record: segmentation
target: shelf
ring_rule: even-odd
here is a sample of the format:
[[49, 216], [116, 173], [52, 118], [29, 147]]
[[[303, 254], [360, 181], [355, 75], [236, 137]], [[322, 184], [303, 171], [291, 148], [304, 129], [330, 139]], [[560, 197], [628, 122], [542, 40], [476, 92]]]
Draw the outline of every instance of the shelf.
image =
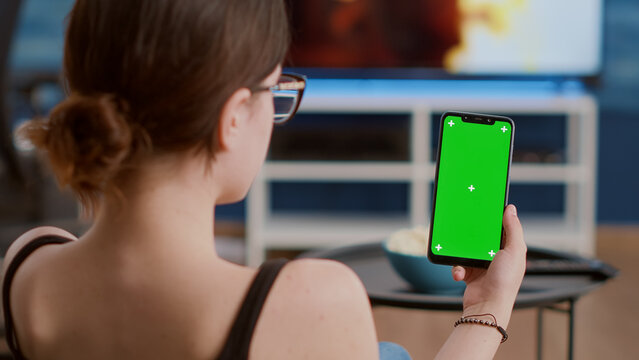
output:
[[[553, 217], [522, 216], [526, 241], [529, 245], [577, 253], [583, 256], [594, 255], [595, 243], [597, 104], [593, 97], [583, 92], [565, 93], [545, 81], [526, 87], [519, 83], [474, 83], [473, 90], [466, 88], [465, 83], [397, 81], [352, 81], [314, 80], [309, 86], [300, 110], [316, 116], [341, 117], [345, 114], [384, 114], [393, 120], [398, 113], [406, 119], [401, 127], [403, 143], [407, 146], [397, 161], [371, 161], [366, 147], [357, 149], [358, 160], [339, 160], [341, 154], [326, 153], [322, 160], [267, 160], [250, 193], [247, 211], [247, 262], [255, 267], [264, 260], [264, 250], [270, 248], [288, 248], [299, 249], [340, 246], [382, 240], [395, 231], [428, 222], [431, 205], [432, 184], [435, 174], [435, 164], [432, 160], [434, 115], [450, 109], [487, 113], [561, 115], [565, 125], [562, 129], [562, 163], [513, 163], [511, 170], [511, 184], [564, 186], [558, 200], [562, 205], [559, 214], [549, 211]], [[405, 213], [383, 216], [378, 213], [347, 213], [327, 214], [320, 209], [304, 209], [304, 213], [292, 214], [273, 210], [273, 185], [277, 182], [320, 183], [324, 182], [347, 183], [405, 183], [407, 187], [407, 208]], [[328, 139], [334, 129], [317, 120], [309, 131], [320, 128]], [[345, 135], [340, 140], [348, 145], [349, 138]], [[348, 158], [348, 146], [344, 146], [344, 158]], [[287, 154], [284, 141], [280, 153]], [[359, 133], [351, 130], [351, 137]], [[373, 140], [365, 144], [377, 145]]]
[[[270, 161], [263, 166], [262, 175], [266, 180], [307, 181], [406, 181], [414, 180], [431, 181], [434, 177], [435, 165], [431, 163], [425, 165], [406, 162], [342, 162], [336, 161], [330, 162], [324, 161], [320, 162], [290, 161]], [[586, 167], [577, 165], [553, 164], [512, 164], [511, 181], [515, 183], [561, 183], [565, 182], [572, 183], [578, 183], [591, 180], [591, 174]]]
[[578, 183], [592, 180], [593, 175], [591, 170], [584, 166], [578, 165], [554, 164], [513, 164], [511, 168], [511, 182], [540, 183], [550, 183], [563, 182]]
[[265, 179], [276, 180], [306, 180], [359, 181], [387, 181], [391, 180], [402, 181], [406, 181], [411, 179], [414, 166], [406, 162], [355, 162], [351, 163], [347, 162], [311, 162], [279, 161], [270, 161], [263, 166], [262, 173]]

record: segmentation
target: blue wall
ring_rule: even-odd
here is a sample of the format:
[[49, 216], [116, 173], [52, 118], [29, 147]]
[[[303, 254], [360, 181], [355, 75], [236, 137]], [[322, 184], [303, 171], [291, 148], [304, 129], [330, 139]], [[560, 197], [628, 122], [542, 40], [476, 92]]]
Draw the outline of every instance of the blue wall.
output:
[[603, 223], [639, 223], [639, 46], [639, 2], [635, 0], [608, 0], [606, 4], [604, 67], [601, 87], [596, 91], [600, 107], [599, 158], [598, 211], [599, 221]]

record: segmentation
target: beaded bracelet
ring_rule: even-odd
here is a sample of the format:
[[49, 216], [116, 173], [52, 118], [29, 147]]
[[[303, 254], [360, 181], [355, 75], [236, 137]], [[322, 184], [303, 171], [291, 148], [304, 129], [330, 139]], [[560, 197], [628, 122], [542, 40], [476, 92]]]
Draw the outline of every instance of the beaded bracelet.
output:
[[[508, 339], [508, 335], [505, 329], [497, 324], [495, 316], [491, 314], [480, 314], [474, 315], [463, 316], [458, 320], [454, 324], [454, 328], [461, 324], [467, 323], [472, 324], [476, 324], [493, 327], [497, 329], [502, 335], [501, 343], [504, 343]], [[491, 322], [474, 318], [479, 316], [491, 316], [495, 322]]]

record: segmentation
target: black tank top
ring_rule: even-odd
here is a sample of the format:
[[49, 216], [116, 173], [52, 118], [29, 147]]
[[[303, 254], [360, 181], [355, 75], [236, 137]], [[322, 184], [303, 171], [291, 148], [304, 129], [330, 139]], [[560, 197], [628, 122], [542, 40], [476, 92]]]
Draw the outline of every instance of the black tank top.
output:
[[[267, 261], [262, 265], [247, 292], [242, 305], [227, 338], [225, 345], [218, 356], [217, 360], [235, 359], [240, 360], [248, 359], [250, 345], [253, 333], [263, 306], [269, 292], [279, 273], [286, 263], [287, 259], [276, 259]], [[18, 343], [10, 307], [10, 289], [15, 273], [19, 267], [28, 256], [40, 247], [51, 244], [63, 244], [73, 240], [57, 236], [43, 236], [35, 239], [25, 245], [16, 255], [7, 268], [2, 289], [2, 296], [5, 326], [6, 340], [15, 360], [26, 360], [21, 351]]]

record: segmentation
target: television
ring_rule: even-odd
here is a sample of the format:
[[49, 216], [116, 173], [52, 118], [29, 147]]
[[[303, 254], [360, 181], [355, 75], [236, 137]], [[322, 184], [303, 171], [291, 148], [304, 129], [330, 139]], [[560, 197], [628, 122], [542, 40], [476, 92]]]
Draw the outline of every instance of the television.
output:
[[602, 54], [603, 0], [293, 0], [289, 2], [293, 35], [287, 66], [318, 77], [407, 77], [411, 78], [472, 77], [557, 77], [580, 78], [596, 77], [601, 70]]

